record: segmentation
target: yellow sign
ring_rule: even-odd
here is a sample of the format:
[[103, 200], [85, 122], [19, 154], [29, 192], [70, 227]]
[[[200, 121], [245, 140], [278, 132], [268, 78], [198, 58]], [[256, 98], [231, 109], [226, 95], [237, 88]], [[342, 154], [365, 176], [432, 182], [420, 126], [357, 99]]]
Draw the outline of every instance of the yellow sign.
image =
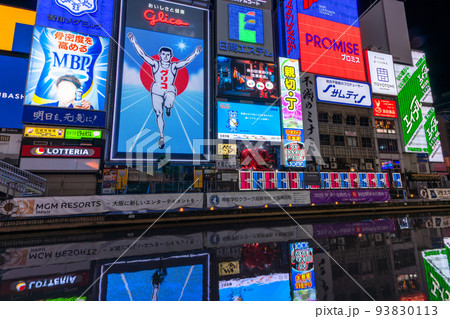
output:
[[[2, 34], [0, 38], [0, 50], [12, 51], [15, 33], [16, 25], [18, 24], [33, 25], [35, 24], [36, 12], [28, 10], [20, 9], [12, 7], [0, 5], [0, 30], [2, 30]], [[31, 42], [31, 36], [30, 39]]]
[[116, 185], [116, 189], [122, 190], [126, 188], [127, 184], [128, 174], [128, 170], [127, 168], [125, 169], [119, 169], [117, 170]]
[[64, 138], [65, 129], [59, 128], [53, 128], [33, 127], [25, 127], [24, 132], [24, 137], [41, 138]]
[[219, 276], [235, 275], [240, 273], [239, 266], [239, 261], [234, 261], [230, 262], [223, 262], [219, 263]]
[[195, 183], [194, 184], [194, 188], [203, 188], [203, 170], [194, 170], [194, 179]]
[[237, 149], [236, 144], [218, 144], [218, 155], [236, 155], [237, 153]]

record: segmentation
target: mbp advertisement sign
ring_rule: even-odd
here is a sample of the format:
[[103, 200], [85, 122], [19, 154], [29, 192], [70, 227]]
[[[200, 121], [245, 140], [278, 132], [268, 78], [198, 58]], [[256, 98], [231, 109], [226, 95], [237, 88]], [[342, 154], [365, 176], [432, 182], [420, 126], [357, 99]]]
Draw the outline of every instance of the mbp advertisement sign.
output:
[[107, 37], [111, 37], [113, 18], [114, 1], [108, 0], [40, 0], [38, 3], [36, 18], [36, 25], [83, 33], [86, 34]]
[[25, 99], [24, 104], [35, 107], [25, 107], [23, 122], [86, 126], [104, 126], [104, 112], [85, 112], [84, 110], [104, 111], [109, 45], [109, 39], [95, 36], [88, 36], [78, 33], [36, 26], [34, 32], [28, 75]]
[[[287, 53], [289, 58], [300, 59], [302, 71], [362, 81], [366, 80], [364, 63], [359, 26], [357, 4], [356, 0], [332, 0], [315, 2], [306, 0], [287, 1], [284, 6], [285, 22], [285, 40]], [[300, 52], [296, 49], [299, 42]]]
[[290, 167], [306, 167], [304, 144], [303, 123], [300, 82], [299, 79], [300, 73], [298, 60], [294, 60], [285, 58], [279, 58], [280, 74], [280, 86], [282, 113], [283, 137], [283, 153], [284, 155], [283, 160], [284, 165]]
[[395, 78], [394, 65], [392, 55], [385, 54], [371, 51], [366, 51], [367, 56], [367, 60], [369, 72], [369, 76], [371, 83], [373, 93], [377, 93], [386, 95], [390, 95], [397, 96], [397, 87]]
[[235, 0], [216, 0], [217, 18], [217, 52], [222, 55], [266, 61], [274, 61], [273, 48], [272, 23], [271, 5], [272, 0], [243, 1]]
[[[121, 160], [132, 154], [143, 157], [152, 154], [164, 154], [170, 151], [172, 160], [192, 161], [193, 154], [201, 155], [204, 160], [207, 152], [203, 146], [194, 141], [208, 139], [209, 109], [208, 86], [210, 82], [208, 75], [208, 36], [209, 26], [208, 11], [198, 8], [156, 1], [127, 1], [126, 8], [126, 16], [123, 20], [124, 32], [119, 41], [124, 50], [120, 50], [118, 61], [118, 76], [111, 160]], [[146, 162], [156, 161], [156, 158], [145, 158]]]

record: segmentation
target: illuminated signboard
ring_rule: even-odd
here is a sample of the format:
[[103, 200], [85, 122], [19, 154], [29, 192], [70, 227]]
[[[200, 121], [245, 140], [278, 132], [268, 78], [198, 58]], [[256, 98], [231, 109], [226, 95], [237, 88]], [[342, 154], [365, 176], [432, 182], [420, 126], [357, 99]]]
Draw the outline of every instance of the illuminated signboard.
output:
[[77, 32], [85, 34], [107, 37], [111, 37], [113, 15], [114, 1], [106, 0], [85, 0], [81, 1], [59, 0], [50, 0], [44, 1], [38, 1], [36, 20], [36, 25]]
[[356, 80], [365, 81], [366, 77], [359, 25], [358, 21], [357, 0], [332, 0], [315, 2], [296, 0], [289, 0], [284, 3], [284, 40], [288, 58], [300, 59], [301, 71]]
[[300, 73], [298, 61], [285, 58], [279, 58], [280, 78], [280, 89], [282, 113], [283, 139], [284, 146], [283, 149], [283, 165], [290, 167], [306, 167], [304, 144], [303, 125], [300, 83], [299, 79]]
[[[222, 55], [266, 61], [274, 61], [273, 48], [272, 23], [271, 6], [271, 0], [261, 1], [234, 1], [219, 0], [216, 2], [217, 8], [217, 52]], [[264, 5], [258, 5], [258, 2], [264, 3]]]
[[80, 297], [74, 296], [76, 297], [64, 297], [53, 299], [45, 299], [45, 301], [86, 301], [87, 299], [87, 297], [86, 296]]
[[84, 147], [46, 146], [22, 145], [21, 157], [60, 157], [83, 158], [100, 158], [101, 152], [101, 147]]
[[209, 138], [209, 115], [210, 103], [208, 97], [210, 79], [208, 75], [209, 55], [209, 12], [198, 8], [156, 1], [127, 1], [124, 36], [119, 41], [124, 50], [120, 50], [118, 61], [119, 74], [115, 110], [111, 159], [116, 160], [124, 159], [131, 154], [148, 162], [155, 161], [163, 154], [169, 152], [172, 160], [192, 162], [194, 153], [199, 155], [201, 161], [206, 159], [208, 152], [202, 141]]
[[281, 142], [280, 112], [280, 108], [276, 106], [259, 105], [227, 102], [218, 102], [217, 112], [218, 122], [217, 120], [218, 134], [218, 138], [222, 139], [241, 140], [251, 140]]
[[31, 43], [36, 16], [36, 12], [7, 6], [0, 5], [0, 20], [2, 23], [2, 35], [0, 38], [0, 50], [19, 52], [26, 53], [30, 53]]
[[65, 129], [61, 128], [56, 128], [34, 127], [25, 127], [24, 130], [24, 137], [35, 138], [64, 138], [65, 134]]
[[102, 137], [102, 131], [98, 130], [82, 130], [70, 129], [66, 129], [65, 136], [66, 139], [78, 139], [76, 140], [83, 139], [101, 139]]
[[395, 101], [389, 100], [378, 99], [372, 98], [373, 104], [373, 112], [374, 116], [378, 117], [397, 118], [397, 114], [396, 105]]
[[450, 278], [449, 257], [447, 254], [445, 249], [439, 249], [435, 250], [422, 251], [422, 254], [424, 263], [430, 301], [450, 301]]
[[319, 76], [316, 76], [317, 97], [318, 101], [331, 103], [346, 104], [354, 106], [371, 107], [372, 103], [371, 93], [369, 84], [360, 82], [348, 81], [338, 79]]
[[260, 62], [250, 60], [234, 59], [218, 56], [217, 59], [217, 91], [219, 95], [226, 95], [244, 97], [248, 97], [260, 99], [274, 99], [278, 98], [278, 86], [276, 80], [275, 64]]
[[371, 83], [373, 93], [376, 93], [388, 95], [397, 95], [397, 89], [396, 78], [394, 70], [394, 65], [392, 55], [385, 54], [371, 51], [366, 51], [367, 62], [368, 64], [369, 76]]
[[0, 128], [11, 128], [22, 129], [23, 126], [21, 122], [22, 118], [24, 93], [28, 63], [28, 59], [6, 56], [0, 56], [0, 67], [4, 75], [5, 76], [0, 77]]
[[443, 154], [440, 140], [439, 136], [438, 123], [436, 117], [434, 108], [430, 107], [422, 107], [422, 109], [426, 111], [426, 115], [424, 115], [424, 130], [426, 138], [428, 148], [429, 162], [444, 162]]
[[313, 249], [309, 247], [308, 242], [290, 243], [291, 269], [291, 285], [293, 292], [293, 301], [312, 301], [316, 300], [315, 278], [314, 273], [314, 268]]

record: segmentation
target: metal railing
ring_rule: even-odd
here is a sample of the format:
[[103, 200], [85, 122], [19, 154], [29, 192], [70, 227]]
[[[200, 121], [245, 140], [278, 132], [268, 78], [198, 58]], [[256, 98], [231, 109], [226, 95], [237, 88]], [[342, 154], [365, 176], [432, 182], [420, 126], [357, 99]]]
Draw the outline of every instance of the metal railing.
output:
[[[3, 185], [5, 187], [13, 187], [10, 189], [20, 188], [16, 190], [19, 191], [24, 190], [21, 192], [34, 191], [40, 194], [36, 195], [45, 195], [47, 188], [47, 180], [41, 177], [31, 173], [23, 170], [17, 167], [7, 163], [0, 161], [0, 185]], [[21, 186], [14, 186], [19, 185]]]

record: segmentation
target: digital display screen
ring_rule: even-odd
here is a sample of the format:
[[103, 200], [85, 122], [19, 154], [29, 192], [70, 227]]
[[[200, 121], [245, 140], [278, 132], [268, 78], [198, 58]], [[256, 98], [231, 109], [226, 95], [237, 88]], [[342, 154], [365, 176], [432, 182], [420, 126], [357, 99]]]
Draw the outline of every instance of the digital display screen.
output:
[[309, 242], [297, 242], [290, 244], [291, 268], [291, 286], [293, 290], [293, 301], [312, 301], [316, 300], [316, 294], [314, 270], [314, 266], [313, 249], [309, 247]]

